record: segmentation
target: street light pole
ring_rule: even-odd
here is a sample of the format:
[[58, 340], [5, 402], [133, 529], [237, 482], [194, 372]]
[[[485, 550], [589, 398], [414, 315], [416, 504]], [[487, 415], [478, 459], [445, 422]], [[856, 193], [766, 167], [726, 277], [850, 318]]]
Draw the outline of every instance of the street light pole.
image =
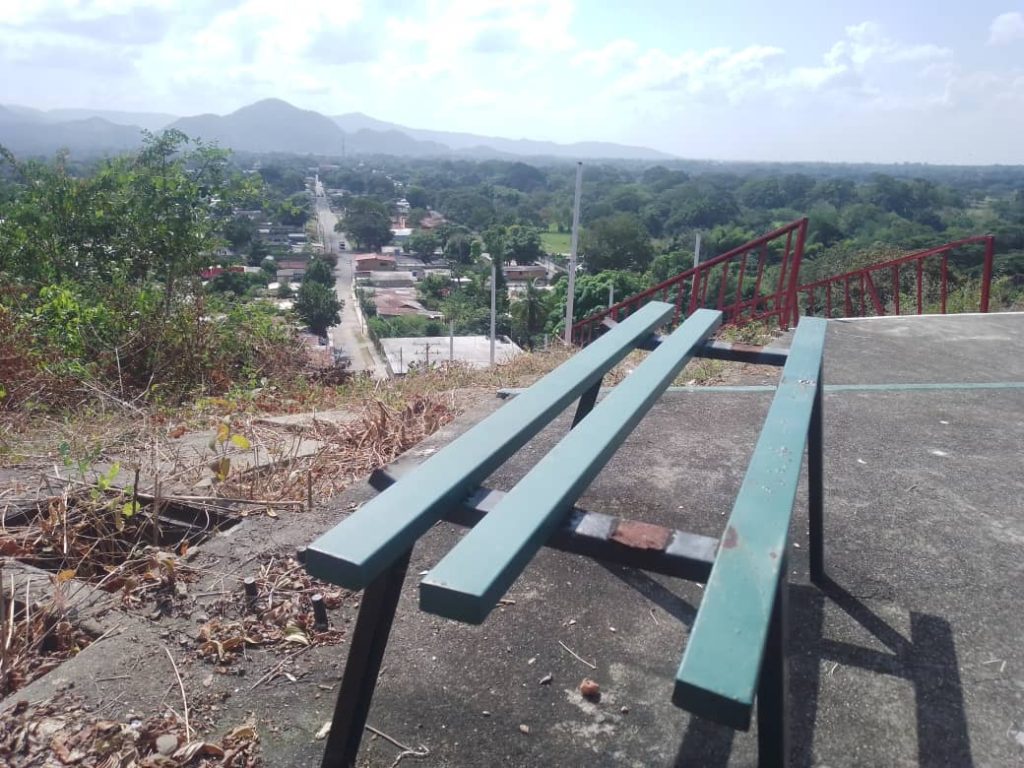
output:
[[494, 367], [495, 363], [496, 321], [496, 260], [488, 254], [486, 253], [480, 255], [491, 263], [491, 304], [490, 327], [490, 367]]

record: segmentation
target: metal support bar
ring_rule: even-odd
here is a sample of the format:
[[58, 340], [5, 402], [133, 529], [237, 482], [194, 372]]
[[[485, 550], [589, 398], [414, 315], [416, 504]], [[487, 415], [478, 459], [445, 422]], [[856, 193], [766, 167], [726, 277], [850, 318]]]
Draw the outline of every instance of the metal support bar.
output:
[[359, 611], [326, 745], [321, 768], [354, 768], [377, 680], [411, 556], [411, 548], [398, 558], [392, 565], [371, 581], [363, 593]]
[[[653, 573], [704, 584], [707, 580], [719, 543], [715, 538], [619, 518], [575, 507], [544, 545], [549, 548], [623, 566], [637, 568]], [[445, 515], [445, 522], [472, 528], [506, 496], [504, 492], [481, 487], [460, 506]], [[370, 486], [383, 491], [410, 469], [400, 460], [387, 468], [377, 470], [370, 476]]]
[[780, 577], [776, 589], [758, 687], [757, 712], [758, 768], [784, 768], [788, 762], [788, 682], [786, 653], [787, 649], [787, 599], [788, 585], [786, 560], [784, 556]]
[[818, 382], [811, 414], [808, 437], [808, 510], [809, 558], [810, 581], [819, 586], [824, 583], [824, 489], [823, 418], [824, 364], [818, 376]]
[[593, 408], [597, 400], [603, 380], [603, 376], [595, 382], [593, 386], [582, 394], [579, 400], [572, 422], [571, 429], [576, 427], [579, 422], [589, 414]]
[[598, 474], [692, 356], [694, 348], [706, 342], [721, 323], [721, 312], [703, 309], [694, 313], [655, 351], [522, 478], [491, 513], [436, 564], [420, 583], [420, 609], [470, 623], [481, 623], [558, 526], [583, 491]]
[[[788, 350], [776, 347], [761, 346], [719, 341], [710, 341], [696, 348], [694, 352], [694, 357], [752, 364], [770, 365], [779, 367], [784, 366], [789, 355]], [[656, 333], [636, 347], [645, 351], [654, 351], [667, 337]]]

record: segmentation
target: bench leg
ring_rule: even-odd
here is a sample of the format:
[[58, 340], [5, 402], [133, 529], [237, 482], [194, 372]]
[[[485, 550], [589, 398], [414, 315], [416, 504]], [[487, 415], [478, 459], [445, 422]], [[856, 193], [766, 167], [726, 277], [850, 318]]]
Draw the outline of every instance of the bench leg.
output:
[[596, 403], [603, 380], [603, 376], [580, 396], [571, 427], [573, 428], [584, 418], [590, 413]]
[[785, 559], [782, 564], [782, 572], [775, 596], [763, 658], [757, 697], [758, 739], [758, 768], [784, 768], [788, 762], [788, 683], [786, 650], [787, 624], [787, 564]]
[[373, 581], [364, 591], [336, 704], [321, 766], [325, 768], [354, 768], [377, 680], [411, 555], [411, 549]]
[[808, 500], [810, 581], [819, 586], [824, 582], [824, 540], [823, 421], [823, 367], [819, 377], [811, 414], [808, 437]]

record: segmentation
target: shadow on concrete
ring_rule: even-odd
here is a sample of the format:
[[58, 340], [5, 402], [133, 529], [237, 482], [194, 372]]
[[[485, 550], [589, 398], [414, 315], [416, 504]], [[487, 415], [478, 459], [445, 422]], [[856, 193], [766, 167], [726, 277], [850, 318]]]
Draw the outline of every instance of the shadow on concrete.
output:
[[[818, 698], [822, 662], [832, 662], [906, 680], [913, 685], [916, 710], [918, 762], [924, 768], [955, 765], [964, 768], [973, 766], [959, 667], [951, 627], [944, 618], [911, 611], [909, 641], [842, 586], [827, 577], [821, 589], [808, 585], [790, 585], [790, 755], [793, 768], [809, 768], [816, 764], [813, 754], [814, 726], [818, 719]], [[693, 717], [673, 762], [675, 767], [725, 768], [730, 760], [735, 732], [713, 721]], [[634, 569], [604, 564], [604, 568], [688, 627], [692, 625], [697, 609], [649, 575]], [[826, 599], [831, 601], [888, 649], [881, 651], [823, 637]]]
[[[974, 765], [971, 749], [958, 661], [951, 626], [941, 617], [910, 611], [910, 640], [890, 626], [841, 585], [827, 577], [820, 590], [810, 586], [791, 586], [790, 686], [791, 724], [791, 762], [796, 768], [808, 768], [813, 765], [813, 725], [817, 719], [817, 704], [822, 660], [907, 680], [913, 686], [916, 712], [918, 763], [923, 768], [954, 765], [969, 768]], [[881, 651], [823, 637], [825, 599], [830, 600], [881, 643], [888, 651]]]

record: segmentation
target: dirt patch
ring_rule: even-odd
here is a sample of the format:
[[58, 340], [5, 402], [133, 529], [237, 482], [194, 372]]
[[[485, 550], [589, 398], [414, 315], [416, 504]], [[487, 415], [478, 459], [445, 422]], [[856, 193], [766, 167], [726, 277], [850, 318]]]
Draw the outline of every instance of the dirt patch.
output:
[[331, 645], [341, 643], [347, 633], [343, 629], [330, 627], [327, 611], [337, 609], [346, 599], [357, 600], [358, 595], [310, 577], [296, 558], [265, 555], [256, 575], [245, 578], [240, 588], [205, 609], [205, 613], [211, 616], [198, 630], [198, 656], [218, 665], [218, 671], [224, 672], [247, 648], [258, 647], [293, 653], [312, 646]]

